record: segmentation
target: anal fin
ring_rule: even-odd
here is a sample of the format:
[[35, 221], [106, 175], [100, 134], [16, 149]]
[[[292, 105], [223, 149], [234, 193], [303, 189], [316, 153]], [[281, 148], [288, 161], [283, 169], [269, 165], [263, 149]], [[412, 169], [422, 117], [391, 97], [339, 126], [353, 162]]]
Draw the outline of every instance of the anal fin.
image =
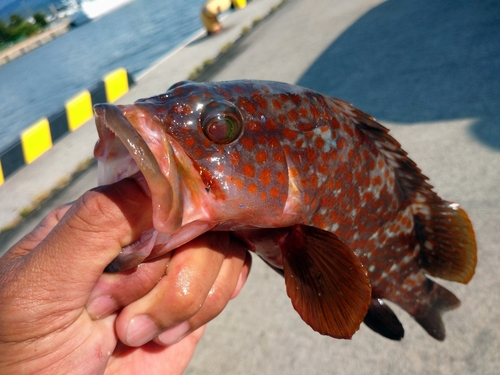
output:
[[352, 250], [342, 242], [332, 233], [313, 227], [302, 225], [296, 225], [290, 228], [290, 233], [279, 243], [283, 257], [283, 268], [287, 291], [295, 309], [306, 323], [319, 333], [331, 336], [335, 338], [350, 338], [358, 329], [366, 314], [371, 297], [371, 286], [366, 271]]
[[385, 337], [392, 340], [401, 340], [404, 336], [404, 328], [395, 314], [381, 299], [372, 298], [366, 315], [363, 322], [372, 330]]

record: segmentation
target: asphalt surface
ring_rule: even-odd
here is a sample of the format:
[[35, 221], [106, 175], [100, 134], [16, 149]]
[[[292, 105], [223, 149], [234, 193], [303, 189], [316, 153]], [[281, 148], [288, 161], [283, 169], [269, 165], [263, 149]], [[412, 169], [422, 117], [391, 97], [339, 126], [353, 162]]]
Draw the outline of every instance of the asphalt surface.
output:
[[[427, 176], [437, 192], [445, 199], [458, 202], [468, 212], [476, 231], [479, 261], [473, 280], [467, 286], [439, 281], [461, 299], [462, 307], [444, 315], [448, 338], [443, 342], [434, 341], [402, 309], [392, 306], [407, 331], [402, 342], [392, 342], [377, 335], [363, 325], [350, 341], [336, 340], [316, 334], [295, 313], [285, 292], [283, 279], [257, 259], [242, 293], [209, 326], [185, 374], [500, 374], [500, 277], [499, 232], [500, 214], [500, 65], [500, 4], [496, 1], [468, 2], [422, 0], [418, 2], [398, 1], [380, 1], [288, 0], [282, 8], [264, 21], [200, 78], [205, 80], [250, 79], [270, 79], [299, 84], [349, 101], [385, 124]], [[75, 197], [95, 181], [95, 172], [91, 168], [69, 186]], [[75, 199], [63, 192], [58, 196], [61, 201]]]

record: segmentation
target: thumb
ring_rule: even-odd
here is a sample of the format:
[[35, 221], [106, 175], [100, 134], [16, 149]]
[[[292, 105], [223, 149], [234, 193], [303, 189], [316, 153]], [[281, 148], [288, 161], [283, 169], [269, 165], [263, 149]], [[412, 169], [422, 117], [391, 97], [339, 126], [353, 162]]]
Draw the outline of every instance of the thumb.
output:
[[138, 240], [142, 232], [152, 227], [152, 207], [150, 199], [134, 180], [126, 179], [111, 185], [99, 187], [86, 193], [75, 202], [58, 224], [38, 246], [27, 255], [30, 267], [37, 275], [37, 282], [42, 285], [53, 286], [50, 290], [66, 298], [83, 298], [83, 303], [108, 264], [119, 254], [122, 248]]

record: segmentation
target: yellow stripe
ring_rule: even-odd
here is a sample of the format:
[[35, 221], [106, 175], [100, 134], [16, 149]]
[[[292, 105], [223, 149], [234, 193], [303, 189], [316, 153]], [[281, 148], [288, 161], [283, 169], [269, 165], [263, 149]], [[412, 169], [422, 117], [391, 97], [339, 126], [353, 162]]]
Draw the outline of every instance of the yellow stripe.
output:
[[77, 129], [86, 122], [91, 119], [93, 115], [92, 106], [91, 96], [88, 91], [84, 91], [67, 101], [65, 105], [67, 116], [68, 126], [71, 131], [75, 131]]
[[52, 142], [49, 123], [46, 117], [39, 121], [21, 133], [21, 140], [24, 157], [26, 164], [30, 164], [32, 162], [52, 147]]
[[247, 6], [247, 1], [245, 0], [233, 0], [232, 2], [235, 8], [237, 9], [241, 9]]
[[129, 90], [127, 72], [124, 68], [120, 68], [105, 76], [103, 79], [105, 87], [107, 102], [111, 103], [115, 101], [122, 96]]
[[1, 161], [0, 162], [0, 184], [1, 186], [4, 182], [4, 177], [2, 168]]

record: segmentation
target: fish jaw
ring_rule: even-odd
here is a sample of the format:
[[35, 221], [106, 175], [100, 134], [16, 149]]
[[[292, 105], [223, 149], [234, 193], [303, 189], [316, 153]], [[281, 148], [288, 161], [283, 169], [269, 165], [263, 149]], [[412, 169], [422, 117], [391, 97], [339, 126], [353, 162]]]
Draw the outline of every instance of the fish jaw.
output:
[[109, 104], [98, 104], [94, 108], [99, 139], [95, 147], [94, 155], [98, 162], [98, 185], [113, 183], [128, 177], [134, 178], [151, 198], [153, 207], [153, 226], [159, 233], [174, 234], [182, 227], [194, 222], [206, 222], [203, 226], [209, 229], [215, 225], [211, 220], [210, 196], [203, 194], [205, 190], [199, 173], [192, 161], [173, 138], [166, 134], [150, 114], [138, 106], [134, 105], [117, 106]]

